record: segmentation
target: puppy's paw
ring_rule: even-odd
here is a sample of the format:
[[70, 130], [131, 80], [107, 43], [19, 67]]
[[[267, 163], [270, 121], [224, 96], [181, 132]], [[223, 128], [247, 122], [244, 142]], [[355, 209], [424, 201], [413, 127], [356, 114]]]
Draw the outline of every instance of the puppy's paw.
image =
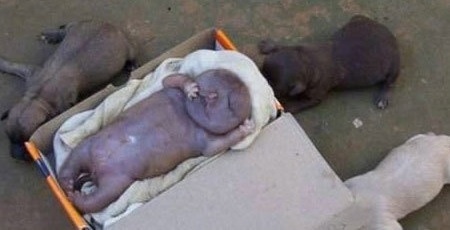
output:
[[56, 44], [60, 42], [61, 40], [61, 39], [60, 35], [54, 33], [46, 32], [42, 32], [39, 36], [39, 40], [47, 44]]
[[197, 83], [195, 82], [190, 82], [184, 85], [184, 91], [188, 98], [191, 99], [196, 98], [198, 96], [199, 88]]
[[256, 127], [256, 126], [253, 120], [249, 119], [246, 119], [239, 127], [239, 129], [244, 136], [246, 136], [254, 132]]
[[388, 106], [389, 102], [387, 98], [379, 98], [379, 99], [375, 101], [375, 105], [376, 105], [378, 109], [384, 109]]
[[389, 104], [389, 93], [390, 85], [389, 85], [385, 83], [380, 89], [379, 91], [375, 92], [374, 99], [373, 97], [373, 102], [378, 109], [385, 109]]

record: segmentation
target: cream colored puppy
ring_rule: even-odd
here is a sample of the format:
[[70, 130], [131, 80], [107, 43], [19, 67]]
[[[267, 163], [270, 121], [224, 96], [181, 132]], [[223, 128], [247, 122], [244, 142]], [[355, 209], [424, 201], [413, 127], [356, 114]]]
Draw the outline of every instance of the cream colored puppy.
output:
[[360, 210], [364, 210], [368, 212], [369, 219], [364, 229], [377, 230], [398, 230], [403, 229], [397, 220], [422, 207], [438, 195], [444, 184], [449, 183], [450, 177], [450, 136], [430, 134], [417, 135], [409, 139], [402, 145], [392, 150], [384, 160], [373, 170], [367, 173], [348, 179], [345, 183], [353, 193], [355, 197], [355, 204]]

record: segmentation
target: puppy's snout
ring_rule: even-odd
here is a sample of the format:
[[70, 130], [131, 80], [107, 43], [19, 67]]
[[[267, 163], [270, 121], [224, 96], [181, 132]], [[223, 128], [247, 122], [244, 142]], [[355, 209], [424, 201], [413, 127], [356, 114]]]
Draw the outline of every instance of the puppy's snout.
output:
[[30, 161], [31, 159], [27, 152], [25, 147], [23, 143], [11, 143], [10, 146], [10, 153], [13, 158], [20, 160], [26, 161]]

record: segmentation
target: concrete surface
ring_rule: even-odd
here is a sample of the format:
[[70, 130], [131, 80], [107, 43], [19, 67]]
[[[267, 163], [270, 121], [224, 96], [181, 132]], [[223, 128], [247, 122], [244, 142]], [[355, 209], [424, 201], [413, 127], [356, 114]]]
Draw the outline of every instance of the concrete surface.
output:
[[[27, 0], [0, 0], [0, 55], [13, 60], [39, 64], [55, 49], [36, 40], [36, 35], [43, 29], [60, 25], [70, 21], [91, 18], [107, 20], [126, 28], [140, 44], [139, 61], [142, 63], [204, 28], [215, 26], [223, 27], [241, 50], [256, 60], [262, 60], [255, 50], [255, 43], [261, 39], [269, 36], [286, 44], [294, 44], [303, 40], [325, 40], [354, 14], [363, 13], [385, 24], [392, 30], [399, 40], [402, 62], [402, 72], [393, 92], [390, 106], [384, 111], [377, 110], [371, 103], [374, 88], [333, 93], [321, 105], [296, 115], [297, 119], [328, 162], [341, 178], [345, 179], [372, 169], [390, 149], [400, 144], [414, 134], [430, 131], [438, 133], [450, 134], [450, 124], [447, 120], [450, 108], [446, 103], [448, 98], [450, 67], [447, 63], [450, 58], [450, 0], [419, 1], [385, 0], [372, 1], [366, 0], [314, 0], [310, 1], [274, 0], [223, 1], [189, 0], [180, 1], [166, 0], [145, 1], [107, 0], [90, 1], [48, 0], [37, 1]], [[1, 123], [0, 142], [1, 149], [0, 158], [0, 229], [71, 229], [71, 226], [33, 165], [10, 159], [8, 155], [8, 143]], [[445, 187], [439, 196], [425, 207], [409, 215], [401, 222], [406, 230], [450, 229], [450, 187]], [[0, 112], [4, 111], [18, 101], [23, 91], [23, 83], [17, 78], [0, 73]], [[362, 126], [356, 129], [352, 122], [357, 118], [362, 121]]]

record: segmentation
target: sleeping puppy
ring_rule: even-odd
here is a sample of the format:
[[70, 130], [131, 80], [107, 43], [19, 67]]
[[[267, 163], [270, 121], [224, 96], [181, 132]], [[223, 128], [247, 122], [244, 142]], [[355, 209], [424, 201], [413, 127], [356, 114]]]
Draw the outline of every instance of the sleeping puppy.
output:
[[378, 108], [383, 109], [388, 105], [388, 91], [398, 76], [400, 58], [396, 40], [392, 33], [384, 26], [364, 16], [353, 16], [345, 26], [336, 32], [330, 42], [314, 43], [307, 43], [296, 46], [280, 46], [269, 40], [259, 42], [260, 53], [267, 54], [262, 67], [262, 72], [274, 89], [276, 95], [286, 107], [288, 111], [295, 113], [318, 104], [326, 97], [327, 92], [334, 88], [342, 89], [355, 88], [380, 84], [381, 88], [375, 96], [374, 103]]
[[[204, 72], [194, 79], [186, 75], [177, 74], [166, 77], [163, 82], [163, 89], [155, 93], [126, 110], [113, 121], [98, 132], [86, 138], [77, 145], [61, 167], [58, 178], [62, 187], [70, 199], [81, 212], [88, 213], [100, 211], [120, 196], [134, 181], [146, 179], [164, 174], [175, 168], [179, 164], [189, 158], [203, 155], [210, 156], [221, 152], [236, 144], [252, 132], [254, 128], [254, 123], [247, 119], [251, 116], [251, 105], [249, 91], [242, 81], [233, 73], [224, 69], [214, 69]], [[84, 194], [77, 190], [87, 178], [81, 174], [86, 174], [97, 187], [92, 193]]]
[[26, 80], [26, 91], [21, 100], [2, 116], [2, 120], [6, 119], [6, 132], [10, 140], [12, 157], [19, 159], [28, 159], [23, 143], [28, 140], [33, 133], [42, 124], [71, 107], [83, 98], [93, 93], [101, 87], [106, 85], [124, 68], [126, 63], [134, 61], [134, 53], [133, 48], [127, 37], [121, 31], [110, 24], [97, 21], [82, 21], [63, 26], [57, 29], [42, 32], [42, 39], [49, 43], [61, 43], [56, 50], [47, 60], [42, 67], [16, 63], [0, 58], [0, 71], [16, 75]]
[[[384, 160], [373, 170], [367, 173], [352, 178], [345, 181], [345, 185], [351, 190], [355, 198], [355, 210], [363, 210], [367, 212], [368, 219], [363, 229], [378, 230], [401, 230], [402, 228], [397, 220], [422, 207], [438, 195], [443, 186], [450, 182], [450, 137], [445, 135], [421, 134], [411, 138], [402, 145], [392, 150]], [[355, 215], [348, 214], [346, 218], [354, 218]]]

